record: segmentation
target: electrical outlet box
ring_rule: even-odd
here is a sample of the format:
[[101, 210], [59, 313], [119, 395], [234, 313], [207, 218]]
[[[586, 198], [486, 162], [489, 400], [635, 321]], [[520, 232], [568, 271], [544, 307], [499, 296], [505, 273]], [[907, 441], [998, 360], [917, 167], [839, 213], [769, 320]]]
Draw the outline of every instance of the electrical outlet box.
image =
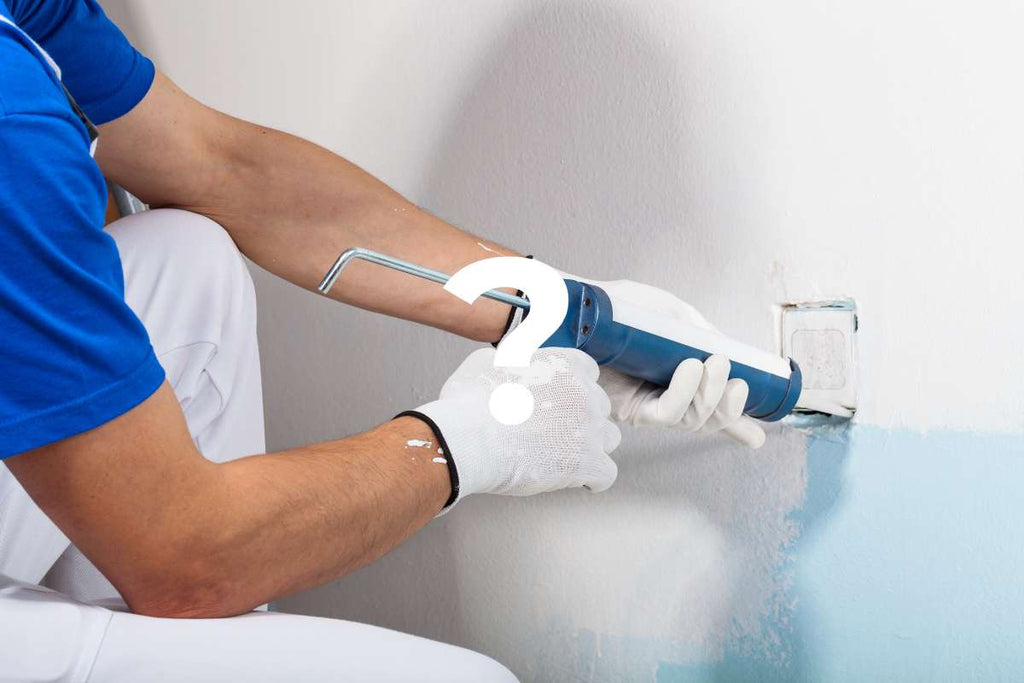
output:
[[858, 328], [858, 318], [855, 304], [852, 300], [844, 299], [781, 304], [780, 309], [780, 351], [782, 355], [794, 359], [801, 369], [803, 386], [796, 410], [804, 412], [820, 412], [852, 418], [857, 406], [857, 352], [856, 335]]

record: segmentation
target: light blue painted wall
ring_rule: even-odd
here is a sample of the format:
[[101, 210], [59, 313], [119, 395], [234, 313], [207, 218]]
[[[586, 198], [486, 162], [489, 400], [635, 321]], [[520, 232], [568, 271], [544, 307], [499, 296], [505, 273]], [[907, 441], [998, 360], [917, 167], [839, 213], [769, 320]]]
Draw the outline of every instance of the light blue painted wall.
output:
[[761, 643], [733, 643], [722, 662], [685, 666], [663, 663], [658, 670], [658, 683], [718, 681], [1004, 681], [1024, 678], [1024, 511], [1024, 440], [1020, 437], [934, 431], [927, 434], [858, 426], [847, 429], [814, 428], [808, 440], [806, 503], [793, 515], [800, 525], [799, 536], [786, 553], [793, 575], [790, 608], [771, 617], [783, 640], [767, 651]]

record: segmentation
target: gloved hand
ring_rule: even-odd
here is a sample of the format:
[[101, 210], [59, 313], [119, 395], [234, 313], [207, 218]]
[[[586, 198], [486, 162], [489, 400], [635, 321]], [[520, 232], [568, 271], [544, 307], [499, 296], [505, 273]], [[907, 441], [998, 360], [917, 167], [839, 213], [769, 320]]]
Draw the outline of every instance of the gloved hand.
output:
[[[617, 465], [608, 457], [622, 439], [618, 428], [608, 419], [611, 407], [607, 396], [597, 383], [599, 368], [589, 356], [574, 349], [539, 349], [528, 368], [493, 368], [495, 349], [481, 349], [471, 354], [442, 387], [439, 399], [423, 406], [410, 414], [427, 418], [443, 448], [445, 457], [454, 464], [453, 495], [447, 509], [467, 494], [484, 493], [524, 496], [571, 487], [586, 487], [595, 492], [609, 488], [617, 476]], [[524, 423], [512, 426], [502, 425], [489, 412], [489, 396], [494, 387], [506, 382], [517, 382], [530, 388], [535, 400], [534, 412]]]
[[703, 363], [695, 359], [686, 360], [677, 367], [667, 388], [627, 376], [610, 368], [602, 368], [599, 383], [607, 392], [613, 407], [611, 416], [614, 420], [639, 425], [678, 427], [686, 431], [705, 434], [720, 431], [742, 444], [757, 449], [765, 442], [765, 434], [756, 421], [742, 414], [749, 390], [742, 379], [728, 379], [731, 364], [726, 356], [714, 355]]
[[[756, 421], [742, 414], [748, 393], [748, 385], [742, 379], [728, 379], [731, 362], [724, 356], [712, 356], [702, 363], [695, 359], [686, 360], [677, 367], [667, 388], [628, 376], [609, 368], [602, 368], [599, 383], [608, 393], [612, 406], [612, 419], [638, 425], [677, 427], [690, 432], [710, 433], [721, 431], [740, 443], [756, 449], [765, 443], [765, 433]], [[616, 300], [629, 301], [655, 311], [661, 316], [682, 320], [688, 324], [710, 330], [716, 330], [695, 308], [666, 291], [644, 284], [626, 280], [594, 282]]]

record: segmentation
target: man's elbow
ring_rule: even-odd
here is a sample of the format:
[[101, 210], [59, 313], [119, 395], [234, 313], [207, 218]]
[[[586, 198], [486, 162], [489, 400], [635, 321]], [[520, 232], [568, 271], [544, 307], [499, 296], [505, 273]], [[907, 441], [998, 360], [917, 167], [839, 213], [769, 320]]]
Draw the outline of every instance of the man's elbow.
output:
[[130, 576], [122, 577], [115, 583], [132, 612], [147, 616], [171, 618], [213, 618], [231, 616], [243, 613], [249, 609], [241, 603], [235, 587], [237, 582], [231, 581], [224, 571], [205, 558], [168, 557], [158, 565], [152, 565], [132, 571]]
[[235, 539], [208, 519], [196, 519], [185, 510], [167, 516], [168, 523], [149, 528], [144, 538], [138, 538], [131, 557], [121, 557], [116, 571], [109, 572], [108, 576], [133, 612], [148, 616], [176, 618], [215, 618], [241, 614], [260, 604], [252, 599], [253, 587], [245, 579], [230, 550]]

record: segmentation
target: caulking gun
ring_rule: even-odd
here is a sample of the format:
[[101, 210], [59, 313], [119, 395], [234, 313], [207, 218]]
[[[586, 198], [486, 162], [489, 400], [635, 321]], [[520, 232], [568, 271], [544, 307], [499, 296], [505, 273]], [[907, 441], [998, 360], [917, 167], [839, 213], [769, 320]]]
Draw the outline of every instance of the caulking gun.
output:
[[[568, 311], [560, 327], [542, 346], [575, 348], [589, 354], [598, 364], [667, 387], [677, 365], [691, 357], [703, 361], [714, 354], [723, 354], [731, 360], [730, 378], [744, 379], [750, 389], [744, 410], [745, 415], [765, 421], [776, 421], [789, 414], [796, 405], [802, 389], [801, 371], [795, 362], [734, 340], [720, 333], [654, 314], [635, 302], [614, 299], [598, 285], [565, 279], [569, 300]], [[327, 294], [347, 265], [355, 258], [445, 285], [451, 277], [447, 274], [366, 249], [352, 247], [341, 254], [317, 287], [322, 294]], [[496, 290], [491, 290], [481, 295], [528, 311], [530, 304], [527, 299]]]

